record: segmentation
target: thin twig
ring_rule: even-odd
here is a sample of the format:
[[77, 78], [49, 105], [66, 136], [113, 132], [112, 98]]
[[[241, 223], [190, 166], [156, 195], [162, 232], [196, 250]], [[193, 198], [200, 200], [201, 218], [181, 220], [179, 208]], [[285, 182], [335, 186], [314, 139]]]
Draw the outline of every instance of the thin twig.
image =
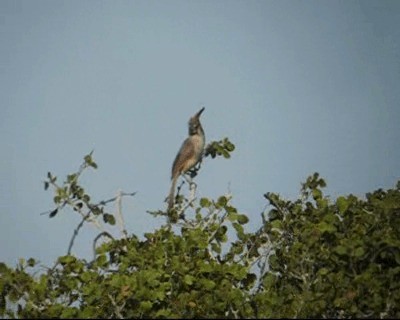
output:
[[225, 222], [226, 215], [227, 217], [227, 212], [225, 212], [219, 219], [217, 228], [216, 229], [211, 235], [208, 240], [208, 243], [211, 243], [214, 239], [219, 230], [220, 226]]
[[[103, 205], [103, 206], [110, 202], [112, 202], [116, 200], [117, 200], [118, 196], [117, 194], [117, 196], [110, 199], [101, 201], [96, 205], [95, 206]], [[128, 193], [122, 192], [121, 191], [121, 196], [135, 196], [137, 192]]]
[[[82, 216], [82, 220], [81, 221], [78, 225], [76, 229], [75, 229], [68, 248], [68, 254], [70, 254], [76, 237], [77, 236], [79, 231], [82, 227], [85, 221], [88, 221], [93, 223], [97, 228], [103, 232], [105, 232], [105, 230], [103, 226], [95, 219], [91, 217], [90, 216], [94, 208], [101, 206], [105, 206], [107, 203], [112, 202], [119, 199], [120, 202], [123, 195], [124, 196], [133, 196], [137, 193], [136, 192], [130, 193], [126, 193], [119, 191], [118, 195], [115, 197], [104, 201], [104, 200], [95, 205], [90, 205], [89, 207], [89, 211], [85, 214], [84, 215], [82, 211], [81, 213], [81, 209], [77, 207], [74, 203], [70, 203], [70, 205], [74, 207]], [[124, 227], [124, 223], [123, 219], [122, 214], [123, 213], [119, 212], [119, 218], [122, 222], [122, 226]], [[127, 237], [127, 233], [125, 228], [123, 228], [122, 232], [125, 236], [125, 238]], [[117, 212], [118, 214], [118, 209]]]
[[114, 240], [114, 238], [111, 234], [106, 231], [104, 231], [102, 232], [96, 236], [93, 242], [93, 248], [94, 260], [96, 257], [96, 245], [97, 241], [101, 238], [99, 237], [105, 236], [112, 240]]
[[80, 229], [83, 225], [86, 220], [89, 216], [91, 212], [90, 210], [83, 218], [74, 231], [73, 235], [70, 241], [68, 249], [67, 254], [70, 255], [74, 241], [76, 237], [77, 236]]

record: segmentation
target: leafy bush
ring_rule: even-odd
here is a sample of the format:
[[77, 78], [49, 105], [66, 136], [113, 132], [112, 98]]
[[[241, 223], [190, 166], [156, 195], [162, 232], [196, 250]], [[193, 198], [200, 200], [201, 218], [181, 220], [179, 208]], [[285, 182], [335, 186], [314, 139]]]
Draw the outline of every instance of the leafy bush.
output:
[[375, 318], [400, 318], [400, 181], [395, 189], [386, 191], [378, 190], [367, 195], [366, 201], [359, 199], [352, 195], [338, 197], [333, 204], [323, 194], [321, 188], [325, 187], [325, 181], [315, 174], [302, 186], [302, 198], [293, 202], [283, 200], [273, 193], [264, 195], [274, 207], [269, 213], [268, 223], [264, 227], [274, 247], [274, 253], [270, 257], [270, 271], [263, 276], [263, 289], [255, 296], [261, 317], [282, 317]]
[[[35, 259], [21, 260], [15, 268], [0, 262], [0, 316], [5, 317], [30, 318], [251, 318], [285, 317], [296, 318], [324, 317], [335, 318], [353, 317], [400, 318], [400, 181], [395, 189], [374, 191], [363, 200], [352, 195], [338, 197], [334, 202], [322, 193], [326, 182], [315, 172], [302, 186], [300, 198], [292, 202], [272, 193], [264, 194], [270, 205], [262, 215], [262, 225], [254, 232], [246, 231], [244, 227], [250, 219], [231, 205], [231, 195], [221, 196], [215, 200], [207, 198], [195, 199], [195, 184], [191, 179], [189, 196], [178, 195], [176, 207], [170, 212], [160, 211], [150, 213], [158, 218], [168, 217], [167, 222], [158, 229], [148, 233], [141, 239], [125, 231], [121, 211], [114, 215], [107, 212], [107, 204], [135, 194], [120, 193], [118, 197], [93, 204], [90, 196], [79, 183], [80, 175], [89, 168], [97, 169], [97, 165], [89, 153], [78, 171], [69, 175], [61, 185], [57, 183], [57, 178], [49, 172], [44, 189], [53, 188], [55, 208], [49, 212], [49, 217], [56, 217], [59, 211], [68, 206], [81, 215], [82, 220], [75, 230], [66, 255], [60, 256], [51, 268], [41, 268]], [[89, 261], [70, 255], [74, 240], [82, 227], [89, 223], [100, 230], [94, 241], [95, 252], [93, 260]], [[206, 155], [229, 157], [235, 146], [225, 138], [208, 146]], [[120, 237], [115, 238], [103, 228], [107, 223], [120, 231]]]

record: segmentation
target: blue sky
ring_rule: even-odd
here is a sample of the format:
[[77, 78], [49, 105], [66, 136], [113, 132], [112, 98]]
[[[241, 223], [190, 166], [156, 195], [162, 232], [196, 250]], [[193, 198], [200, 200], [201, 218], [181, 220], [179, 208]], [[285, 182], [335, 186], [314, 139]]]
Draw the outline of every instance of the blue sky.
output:
[[[206, 159], [197, 178], [199, 197], [217, 197], [228, 192], [233, 194], [233, 204], [250, 217], [249, 230], [255, 230], [261, 223], [260, 215], [266, 204], [263, 194], [271, 190], [288, 198], [297, 198], [301, 182], [317, 170], [328, 183], [326, 191], [331, 197], [351, 193], [361, 196], [376, 189], [393, 187], [400, 178], [400, 1], [40, 1], [1, 0], [0, 5], [0, 99], [0, 139], [2, 154], [0, 162], [0, 260], [14, 265], [20, 257], [35, 257], [47, 265], [66, 252], [73, 230], [81, 219], [68, 209], [51, 220], [39, 213], [52, 208], [52, 193], [43, 191], [43, 182], [49, 170], [61, 179], [78, 168], [84, 155], [92, 150], [100, 169], [86, 172], [81, 182], [96, 201], [114, 197], [118, 189], [128, 192], [138, 191], [137, 196], [123, 200], [123, 211], [128, 231], [139, 235], [152, 230], [164, 220], [151, 217], [145, 210], [165, 209], [164, 197], [168, 194], [172, 161], [187, 133], [187, 121], [203, 104], [206, 109], [201, 118], [208, 142], [227, 137], [237, 146], [231, 159]], [[92, 240], [96, 234], [94, 227], [86, 226], [79, 235], [72, 253], [90, 258]]]

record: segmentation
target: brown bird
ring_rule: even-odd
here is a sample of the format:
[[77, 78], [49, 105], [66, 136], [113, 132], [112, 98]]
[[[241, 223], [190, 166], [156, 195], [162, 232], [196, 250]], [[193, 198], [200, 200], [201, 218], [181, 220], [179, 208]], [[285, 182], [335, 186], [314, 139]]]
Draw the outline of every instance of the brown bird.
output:
[[202, 157], [205, 144], [205, 135], [199, 119], [201, 114], [205, 110], [204, 106], [200, 111], [197, 112], [194, 116], [190, 118], [188, 125], [189, 131], [189, 136], [183, 143], [173, 163], [172, 169], [171, 180], [172, 180], [169, 197], [168, 206], [168, 211], [172, 208], [174, 204], [174, 198], [175, 188], [177, 180], [180, 175], [185, 173], [196, 165], [200, 161]]

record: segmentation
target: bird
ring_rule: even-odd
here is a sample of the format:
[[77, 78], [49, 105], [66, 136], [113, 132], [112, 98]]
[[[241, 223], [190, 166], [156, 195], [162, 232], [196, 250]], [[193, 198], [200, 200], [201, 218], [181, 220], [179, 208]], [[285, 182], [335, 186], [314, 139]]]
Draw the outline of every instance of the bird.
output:
[[178, 177], [182, 174], [184, 174], [191, 169], [197, 164], [201, 161], [203, 155], [205, 143], [205, 134], [200, 121], [200, 116], [205, 109], [203, 106], [196, 114], [189, 119], [188, 126], [188, 132], [189, 136], [185, 140], [176, 156], [172, 166], [171, 179], [171, 184], [168, 202], [168, 210], [172, 209], [174, 202], [174, 196], [176, 184]]

